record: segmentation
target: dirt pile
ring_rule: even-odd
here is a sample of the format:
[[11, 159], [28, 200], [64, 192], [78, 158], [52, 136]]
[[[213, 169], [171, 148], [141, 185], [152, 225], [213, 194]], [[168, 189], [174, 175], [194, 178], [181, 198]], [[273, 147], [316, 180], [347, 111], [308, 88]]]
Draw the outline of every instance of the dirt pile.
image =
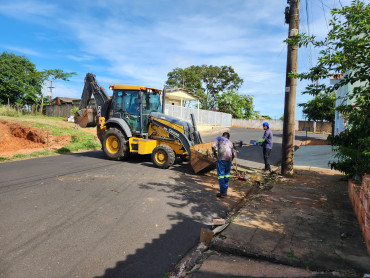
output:
[[329, 145], [329, 142], [327, 140], [321, 139], [314, 139], [310, 140], [307, 140], [301, 141], [299, 145], [301, 146], [310, 145]]
[[49, 135], [43, 130], [28, 126], [20, 124], [16, 122], [4, 120], [0, 120], [0, 157], [11, 157], [17, 154], [26, 154], [37, 151], [42, 150], [47, 147], [52, 149], [56, 149], [61, 147], [69, 143], [71, 138], [68, 136], [55, 136]]

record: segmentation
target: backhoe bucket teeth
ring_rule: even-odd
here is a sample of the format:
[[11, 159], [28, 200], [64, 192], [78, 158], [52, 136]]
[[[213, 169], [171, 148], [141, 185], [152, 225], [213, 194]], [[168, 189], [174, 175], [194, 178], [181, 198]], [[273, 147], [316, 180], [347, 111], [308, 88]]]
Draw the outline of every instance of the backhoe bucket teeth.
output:
[[211, 145], [212, 147], [213, 142], [209, 142], [209, 143], [198, 144], [191, 147], [190, 163], [195, 173], [197, 173], [204, 169], [209, 168], [212, 166], [214, 167], [217, 161], [213, 156], [212, 150]]

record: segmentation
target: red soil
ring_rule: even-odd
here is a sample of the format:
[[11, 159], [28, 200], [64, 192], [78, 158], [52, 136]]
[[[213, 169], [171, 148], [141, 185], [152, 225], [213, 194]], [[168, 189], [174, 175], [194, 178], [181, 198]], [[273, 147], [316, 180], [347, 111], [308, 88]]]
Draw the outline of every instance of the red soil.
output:
[[48, 147], [50, 149], [57, 149], [69, 143], [71, 139], [70, 136], [53, 136], [48, 134], [44, 131], [40, 129], [20, 124], [19, 123], [5, 120], [0, 120], [0, 157], [11, 157], [16, 154], [26, 154], [37, 151], [40, 151]]

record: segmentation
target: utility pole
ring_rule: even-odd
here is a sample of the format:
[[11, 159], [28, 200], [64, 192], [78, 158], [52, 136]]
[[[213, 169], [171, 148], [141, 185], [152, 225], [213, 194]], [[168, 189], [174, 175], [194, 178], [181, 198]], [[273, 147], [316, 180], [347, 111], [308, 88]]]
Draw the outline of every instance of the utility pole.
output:
[[41, 106], [40, 110], [41, 112], [41, 116], [43, 113], [43, 108], [44, 100], [45, 90], [46, 82], [43, 82], [42, 89], [42, 95]]
[[52, 97], [52, 89], [56, 87], [53, 87], [52, 85], [53, 81], [50, 81], [50, 87], [47, 87], [51, 90], [50, 91], [48, 94], [50, 97], [49, 103], [51, 103]]
[[[284, 176], [289, 176], [293, 175], [294, 155], [295, 125], [295, 116], [296, 94], [297, 79], [295, 78], [287, 77], [290, 72], [297, 73], [298, 55], [298, 45], [292, 45], [288, 44], [287, 57], [286, 79], [285, 90], [284, 122], [283, 129], [282, 154], [282, 165], [281, 174]], [[288, 37], [292, 38], [298, 35], [299, 31], [300, 7], [300, 0], [287, 0], [287, 2], [290, 6], [285, 9], [285, 17], [286, 23], [289, 23], [289, 30]]]

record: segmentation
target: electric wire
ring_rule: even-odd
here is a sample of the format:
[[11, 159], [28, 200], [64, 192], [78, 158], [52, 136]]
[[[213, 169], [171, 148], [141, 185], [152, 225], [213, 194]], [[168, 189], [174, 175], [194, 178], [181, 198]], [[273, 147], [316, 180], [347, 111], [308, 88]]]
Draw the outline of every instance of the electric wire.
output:
[[[310, 27], [310, 20], [308, 8], [308, 0], [306, 0], [305, 3], [306, 18], [307, 26], [307, 30], [308, 36], [311, 36]], [[309, 50], [308, 48], [309, 53], [308, 57], [309, 63], [309, 67], [312, 68], [312, 51], [311, 44], [309, 44]]]
[[320, 0], [321, 2], [324, 15], [325, 21], [327, 28], [327, 29], [329, 33], [329, 29], [328, 22], [326, 16], [324, 5], [322, 0]]

